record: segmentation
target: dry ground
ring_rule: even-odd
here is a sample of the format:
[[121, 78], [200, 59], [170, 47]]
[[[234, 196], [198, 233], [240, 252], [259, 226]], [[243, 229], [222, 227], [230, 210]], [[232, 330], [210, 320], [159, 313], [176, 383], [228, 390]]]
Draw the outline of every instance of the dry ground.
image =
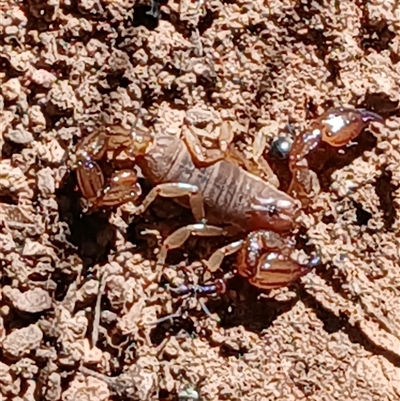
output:
[[[149, 0], [0, 0], [0, 284], [0, 400], [177, 400], [192, 391], [192, 399], [215, 400], [395, 401], [400, 399], [400, 141], [400, 6], [397, 0], [164, 0], [159, 8]], [[179, 282], [182, 268], [167, 267], [161, 284], [152, 272], [159, 233], [163, 237], [176, 228], [193, 220], [190, 213], [170, 202], [159, 200], [143, 217], [132, 219], [128, 206], [91, 214], [83, 214], [70, 161], [76, 142], [97, 127], [113, 123], [134, 124], [138, 115], [141, 124], [157, 132], [180, 135], [184, 118], [204, 129], [203, 144], [209, 146], [222, 119], [233, 119], [246, 128], [235, 132], [237, 147], [248, 153], [255, 133], [262, 128], [270, 140], [288, 125], [297, 133], [315, 116], [332, 105], [362, 106], [382, 114], [386, 119], [385, 126], [371, 126], [354, 146], [329, 160], [320, 152], [315, 165], [321, 176], [323, 191], [303, 221], [304, 232], [321, 253], [324, 264], [291, 288], [262, 294], [237, 277], [229, 283], [229, 292], [220, 299], [206, 301], [213, 316], [205, 316], [197, 300], [172, 297], [165, 284]], [[214, 248], [209, 241], [189, 241], [187, 248], [189, 262]], [[184, 253], [175, 251], [168, 262], [185, 264]], [[177, 311], [175, 319], [156, 321]]]

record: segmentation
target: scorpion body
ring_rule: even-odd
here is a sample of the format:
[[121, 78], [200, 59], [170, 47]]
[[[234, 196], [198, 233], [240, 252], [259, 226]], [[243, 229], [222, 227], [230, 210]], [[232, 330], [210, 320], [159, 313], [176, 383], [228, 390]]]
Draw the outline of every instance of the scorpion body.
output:
[[[323, 141], [334, 147], [341, 147], [354, 140], [370, 122], [384, 122], [380, 116], [364, 109], [336, 108], [329, 110], [310, 124], [309, 128], [295, 138], [288, 156], [288, 165], [293, 177], [287, 194], [278, 189], [269, 166], [247, 163], [229, 144], [233, 137], [228, 129], [221, 130], [219, 150], [203, 149], [196, 135], [190, 130], [183, 131], [183, 139], [164, 135], [155, 137], [141, 129], [127, 130], [115, 127], [87, 136], [77, 147], [77, 174], [79, 186], [85, 198], [96, 207], [103, 207], [119, 205], [128, 201], [136, 201], [142, 193], [134, 170], [123, 170], [115, 172], [107, 183], [98, 162], [110, 152], [116, 154], [125, 151], [134, 163], [140, 167], [144, 176], [155, 185], [136, 210], [137, 214], [143, 213], [157, 196], [173, 198], [177, 202], [190, 207], [197, 222], [178, 229], [165, 239], [158, 255], [157, 266], [164, 266], [168, 250], [181, 247], [190, 235], [207, 236], [233, 235], [241, 231], [245, 238], [234, 242], [215, 251], [207, 261], [203, 261], [210, 271], [217, 271], [226, 255], [237, 253], [236, 271], [252, 284], [263, 289], [285, 286], [309, 272], [319, 261], [318, 255], [305, 264], [298, 263], [291, 256], [295, 243], [288, 235], [295, 227], [295, 222], [301, 208], [307, 208], [319, 192], [319, 184], [315, 173], [308, 168], [307, 155]], [[225, 280], [202, 287], [203, 292], [225, 291]], [[192, 288], [184, 286], [180, 293], [190, 292]], [[271, 178], [264, 180], [263, 175]]]
[[[174, 136], [159, 136], [143, 155], [137, 157], [136, 162], [145, 176], [151, 180], [155, 185], [163, 183], [188, 183], [197, 187], [203, 199], [205, 210], [205, 218], [208, 224], [215, 225], [232, 225], [246, 232], [259, 229], [286, 232], [292, 228], [293, 222], [293, 216], [300, 205], [291, 197], [278, 189], [272, 184], [228, 161], [221, 160], [204, 167], [196, 167], [193, 158], [184, 141]], [[190, 207], [186, 196], [181, 198], [175, 198], [175, 201], [184, 206]], [[260, 207], [261, 212], [254, 207], [257, 203]], [[274, 212], [278, 207], [282, 213]], [[269, 206], [270, 213], [266, 213]]]

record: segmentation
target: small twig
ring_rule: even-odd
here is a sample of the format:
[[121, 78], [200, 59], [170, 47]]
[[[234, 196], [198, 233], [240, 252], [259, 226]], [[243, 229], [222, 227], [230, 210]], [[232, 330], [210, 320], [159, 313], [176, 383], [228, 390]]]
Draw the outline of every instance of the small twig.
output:
[[110, 389], [112, 389], [116, 394], [120, 395], [124, 394], [126, 390], [126, 386], [124, 386], [124, 382], [125, 381], [121, 380], [120, 376], [116, 377], [110, 377], [106, 375], [97, 372], [91, 369], [81, 366], [79, 367], [80, 372], [86, 376], [91, 376], [96, 378], [106, 383]]
[[150, 326], [155, 326], [159, 324], [165, 322], [163, 321], [171, 320], [171, 324], [174, 318], [178, 318], [182, 316], [180, 308], [175, 313], [164, 316], [150, 323], [147, 324]]
[[106, 274], [101, 277], [101, 278], [95, 306], [92, 334], [92, 348], [96, 347], [99, 335], [99, 330], [101, 311], [101, 299], [105, 289], [106, 283], [107, 274]]

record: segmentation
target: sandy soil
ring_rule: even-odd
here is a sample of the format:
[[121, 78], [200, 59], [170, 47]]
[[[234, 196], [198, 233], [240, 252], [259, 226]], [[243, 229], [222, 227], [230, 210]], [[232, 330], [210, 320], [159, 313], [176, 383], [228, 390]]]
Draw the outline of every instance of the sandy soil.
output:
[[[0, 390], [1, 400], [269, 400], [333, 400], [394, 401], [400, 399], [400, 141], [400, 6], [397, 0], [226, 0], [172, 0], [151, 4], [151, 0], [0, 0]], [[179, 135], [185, 117], [204, 132], [200, 140], [210, 147], [222, 120], [231, 118], [245, 128], [235, 130], [236, 146], [248, 155], [256, 132], [263, 129], [268, 142], [289, 126], [298, 133], [311, 119], [333, 105], [362, 106], [385, 116], [385, 126], [372, 125], [350, 149], [329, 158], [320, 152], [314, 163], [324, 189], [302, 223], [305, 236], [320, 250], [324, 264], [291, 287], [263, 294], [238, 277], [230, 280], [228, 293], [216, 300], [203, 299], [212, 315], [206, 316], [198, 299], [173, 297], [167, 286], [200, 279], [194, 262], [215, 248], [215, 241], [189, 241], [183, 251], [171, 254], [162, 282], [152, 273], [159, 241], [176, 228], [193, 221], [190, 213], [169, 201], [159, 200], [141, 218], [129, 215], [130, 205], [89, 214], [83, 212], [71, 160], [77, 142], [95, 129], [108, 124], [140, 124], [159, 133]], [[190, 262], [194, 272], [183, 274]], [[223, 268], [228, 269], [235, 259], [229, 259]]]

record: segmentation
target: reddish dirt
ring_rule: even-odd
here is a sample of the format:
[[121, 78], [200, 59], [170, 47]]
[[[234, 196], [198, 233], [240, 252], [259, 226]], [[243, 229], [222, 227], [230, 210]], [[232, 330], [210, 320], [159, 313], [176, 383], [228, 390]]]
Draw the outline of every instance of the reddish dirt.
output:
[[[394, 401], [400, 399], [400, 108], [400, 6], [398, 0], [318, 1], [294, 0], [173, 0], [157, 2], [129, 0], [0, 0], [0, 400], [135, 400], [348, 401]], [[375, 124], [368, 128], [354, 146], [331, 158], [321, 151], [314, 158], [323, 191], [302, 221], [305, 236], [320, 252], [324, 264], [291, 287], [263, 294], [238, 277], [230, 280], [228, 292], [218, 300], [173, 297], [166, 285], [200, 279], [196, 273], [184, 275], [185, 251], [193, 262], [215, 249], [215, 240], [189, 241], [182, 252], [173, 252], [161, 283], [153, 272], [159, 240], [178, 227], [194, 221], [190, 213], [171, 202], [160, 199], [141, 217], [130, 216], [131, 205], [89, 214], [83, 212], [71, 161], [77, 141], [103, 125], [138, 123], [157, 133], [180, 135], [185, 117], [203, 131], [202, 143], [210, 147], [223, 120], [236, 120], [235, 143], [248, 156], [256, 133], [262, 128], [268, 143], [289, 125], [298, 134], [314, 117], [333, 105], [365, 107], [385, 116], [385, 126]], [[212, 316], [205, 315], [199, 301], [205, 302]]]

